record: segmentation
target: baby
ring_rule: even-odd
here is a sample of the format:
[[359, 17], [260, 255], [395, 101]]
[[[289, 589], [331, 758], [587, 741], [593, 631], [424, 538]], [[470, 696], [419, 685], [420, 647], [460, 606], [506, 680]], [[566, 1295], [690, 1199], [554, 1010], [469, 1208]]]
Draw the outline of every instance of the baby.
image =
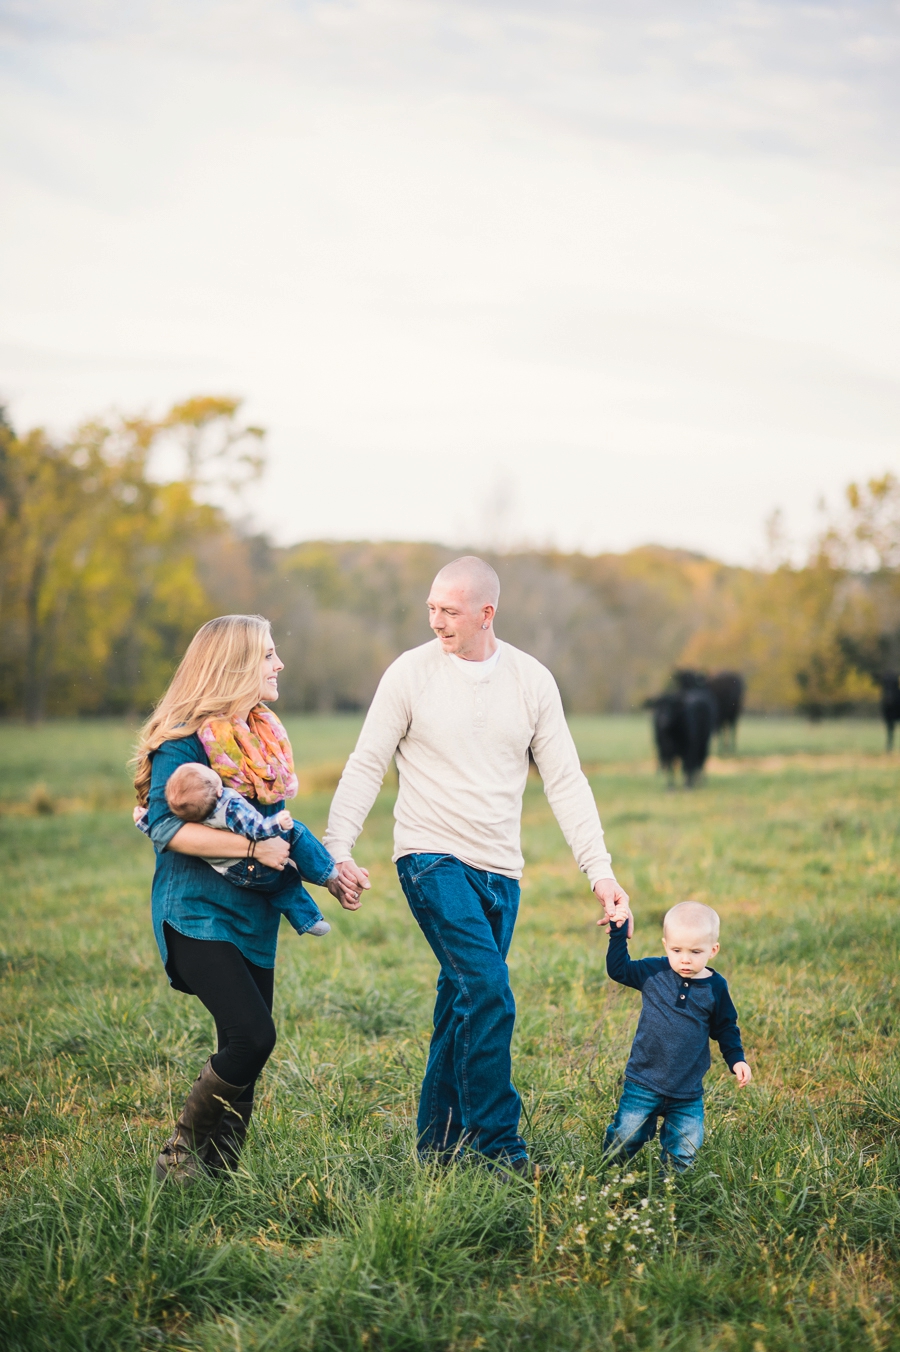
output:
[[[239, 859], [204, 856], [206, 862], [236, 886], [278, 893], [287, 875], [254, 859], [255, 846], [260, 841], [280, 836], [290, 841], [290, 856], [286, 864], [306, 879], [322, 886], [337, 878], [338, 870], [331, 856], [303, 824], [295, 822], [287, 809], [271, 816], [265, 817], [245, 798], [234, 790], [224, 787], [220, 776], [207, 765], [191, 762], [178, 766], [165, 785], [166, 801], [172, 813], [183, 821], [196, 823], [244, 836], [251, 842], [246, 857]], [[325, 935], [330, 928], [309, 893], [302, 887], [298, 898], [295, 893], [278, 907], [299, 934]], [[146, 822], [147, 808], [135, 807], [134, 822], [143, 833], [150, 834]]]
[[736, 1012], [723, 977], [706, 965], [719, 952], [719, 916], [710, 907], [689, 900], [672, 907], [664, 917], [663, 944], [666, 956], [631, 960], [627, 943], [628, 909], [618, 907], [610, 923], [607, 973], [613, 980], [642, 991], [642, 1010], [625, 1073], [625, 1083], [613, 1123], [606, 1129], [606, 1155], [632, 1157], [655, 1133], [659, 1116], [663, 1119], [660, 1141], [663, 1165], [670, 1157], [676, 1171], [682, 1172], [692, 1164], [704, 1138], [703, 1078], [710, 1067], [709, 1038], [716, 1040], [740, 1087], [751, 1083], [751, 1071], [744, 1057]]

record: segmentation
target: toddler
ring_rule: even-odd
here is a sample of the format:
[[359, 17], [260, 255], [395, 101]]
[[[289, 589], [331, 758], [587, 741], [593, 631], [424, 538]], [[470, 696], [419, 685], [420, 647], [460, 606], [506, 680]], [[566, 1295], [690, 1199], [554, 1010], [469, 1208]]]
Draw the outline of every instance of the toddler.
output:
[[[206, 862], [235, 885], [277, 893], [289, 874], [268, 867], [253, 858], [256, 843], [279, 835], [290, 841], [290, 856], [286, 864], [310, 881], [323, 885], [336, 877], [337, 868], [329, 853], [302, 823], [296, 823], [287, 809], [266, 818], [242, 795], [224, 786], [219, 775], [208, 766], [192, 762], [178, 766], [165, 785], [166, 801], [173, 814], [185, 822], [193, 822], [242, 835], [250, 841], [247, 857], [236, 860], [232, 858], [204, 857]], [[295, 895], [278, 907], [299, 934], [325, 935], [330, 928], [309, 893], [302, 887], [300, 898]], [[146, 808], [136, 807], [133, 815], [137, 827], [147, 835]]]
[[663, 1119], [660, 1141], [663, 1166], [670, 1160], [678, 1173], [692, 1165], [704, 1136], [703, 1077], [710, 1067], [709, 1038], [718, 1042], [724, 1058], [742, 1088], [751, 1082], [751, 1070], [744, 1058], [736, 1012], [723, 977], [706, 965], [719, 952], [719, 917], [712, 908], [687, 900], [668, 910], [663, 925], [664, 956], [632, 961], [627, 950], [627, 909], [618, 907], [610, 923], [607, 973], [613, 980], [642, 992], [642, 1010], [625, 1073], [625, 1083], [613, 1123], [606, 1129], [606, 1155], [631, 1157], [655, 1135], [658, 1117]]

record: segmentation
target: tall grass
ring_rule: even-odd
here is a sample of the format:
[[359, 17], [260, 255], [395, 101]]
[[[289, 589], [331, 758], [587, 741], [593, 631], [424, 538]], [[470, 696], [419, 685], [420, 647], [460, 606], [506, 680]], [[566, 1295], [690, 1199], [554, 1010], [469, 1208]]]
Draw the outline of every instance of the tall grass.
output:
[[[659, 922], [668, 904], [690, 895], [715, 905], [723, 917], [720, 967], [736, 996], [755, 1082], [740, 1094], [719, 1061], [707, 1079], [709, 1134], [694, 1171], [670, 1184], [660, 1177], [651, 1147], [626, 1171], [605, 1169], [600, 1154], [639, 1007], [638, 997], [608, 983], [594, 905], [534, 782], [525, 802], [526, 885], [511, 963], [519, 1008], [514, 1064], [535, 1159], [554, 1168], [537, 1186], [500, 1186], [476, 1169], [429, 1170], [414, 1159], [414, 1100], [425, 1057], [435, 964], [410, 918], [390, 863], [390, 793], [379, 800], [357, 854], [372, 869], [374, 892], [356, 917], [324, 902], [334, 931], [322, 940], [283, 934], [276, 987], [279, 1036], [241, 1176], [181, 1193], [151, 1183], [151, 1162], [191, 1078], [210, 1049], [211, 1024], [198, 1002], [168, 990], [148, 930], [149, 851], [122, 808], [89, 803], [81, 788], [92, 765], [114, 794], [124, 792], [115, 764], [128, 729], [69, 725], [52, 755], [27, 760], [66, 811], [0, 814], [3, 889], [0, 1117], [0, 1346], [11, 1349], [410, 1349], [798, 1349], [891, 1348], [900, 1345], [895, 1303], [900, 1249], [897, 955], [900, 942], [896, 769], [869, 746], [870, 729], [857, 724], [857, 742], [791, 760], [775, 726], [752, 756], [694, 793], [667, 793], [647, 766], [642, 721], [575, 728], [616, 754], [583, 754], [602, 770], [592, 778], [617, 866], [637, 910], [636, 954], [658, 952]], [[348, 728], [310, 721], [291, 728], [326, 763], [345, 754]], [[16, 735], [0, 742], [0, 793], [13, 803], [24, 760]], [[295, 814], [322, 830], [329, 793], [298, 799]]]

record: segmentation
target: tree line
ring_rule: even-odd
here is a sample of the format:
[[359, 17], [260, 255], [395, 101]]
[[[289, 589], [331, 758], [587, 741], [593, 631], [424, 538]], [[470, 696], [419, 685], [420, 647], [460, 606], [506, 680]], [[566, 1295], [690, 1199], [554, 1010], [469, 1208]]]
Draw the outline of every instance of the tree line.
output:
[[[181, 402], [158, 420], [122, 417], [90, 421], [62, 441], [39, 429], [19, 434], [0, 416], [0, 714], [34, 720], [48, 716], [144, 712], [160, 693], [194, 630], [214, 614], [245, 610], [269, 616], [286, 668], [281, 682], [283, 709], [327, 711], [365, 708], [386, 665], [401, 651], [429, 638], [423, 600], [435, 571], [459, 551], [437, 543], [305, 542], [282, 548], [238, 524], [243, 491], [264, 469], [264, 432], [242, 421], [240, 400], [205, 396]], [[891, 475], [848, 489], [844, 516], [822, 532], [802, 559], [782, 557], [767, 569], [737, 568], [697, 554], [654, 546], [595, 556], [532, 549], [490, 556], [502, 578], [499, 636], [529, 651], [552, 669], [571, 712], [626, 711], [666, 685], [674, 666], [738, 669], [747, 677], [749, 707], [770, 711], [800, 708], [815, 718], [873, 702], [880, 671], [900, 667], [900, 485]]]

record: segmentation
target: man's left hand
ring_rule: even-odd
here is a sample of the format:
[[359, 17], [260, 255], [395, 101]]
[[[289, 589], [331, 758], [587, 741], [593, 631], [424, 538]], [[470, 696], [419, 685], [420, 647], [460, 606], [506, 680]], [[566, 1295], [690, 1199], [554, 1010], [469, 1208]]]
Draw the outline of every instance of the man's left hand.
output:
[[604, 907], [604, 911], [597, 923], [601, 927], [609, 924], [617, 907], [625, 907], [628, 911], [628, 937], [632, 937], [634, 926], [634, 921], [629, 908], [629, 896], [614, 879], [601, 879], [596, 884], [593, 890], [597, 898]]

